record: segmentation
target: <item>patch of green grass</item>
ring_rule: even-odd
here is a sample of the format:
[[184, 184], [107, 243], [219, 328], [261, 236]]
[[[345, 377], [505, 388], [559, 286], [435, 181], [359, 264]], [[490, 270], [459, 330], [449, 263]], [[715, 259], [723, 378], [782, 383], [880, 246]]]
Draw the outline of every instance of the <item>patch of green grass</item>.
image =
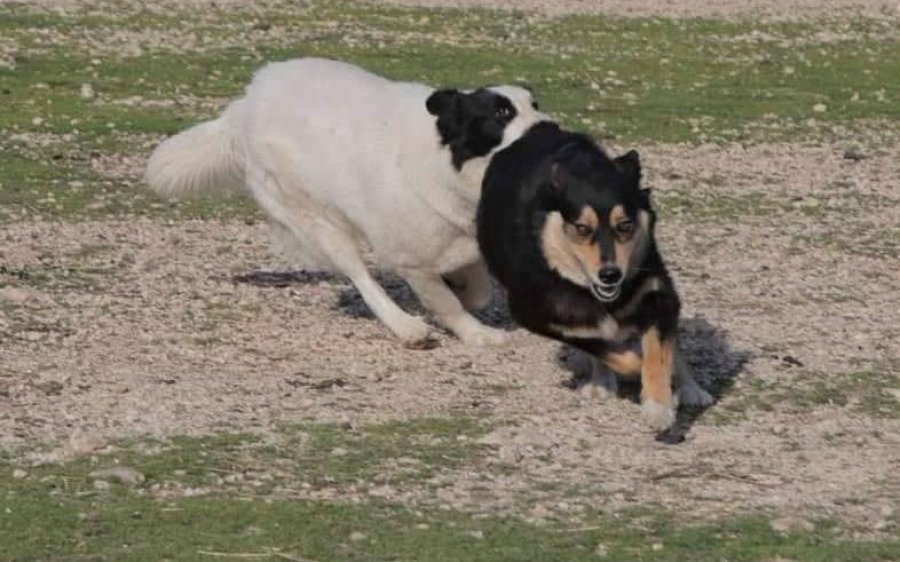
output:
[[659, 210], [667, 215], [688, 216], [698, 220], [721, 221], [734, 221], [748, 217], [770, 217], [774, 215], [793, 212], [794, 210], [788, 202], [774, 198], [761, 192], [749, 192], [736, 195], [689, 190], [654, 192], [654, 198], [658, 205]]
[[852, 382], [853, 386], [859, 389], [859, 400], [857, 406], [859, 410], [871, 416], [895, 419], [900, 418], [900, 376], [886, 371], [860, 371], [847, 376]]
[[[240, 95], [255, 69], [267, 61], [314, 54], [352, 61], [393, 78], [462, 86], [498, 83], [530, 83], [545, 109], [566, 125], [623, 143], [754, 141], [836, 138], [845, 141], [895, 140], [900, 134], [900, 59], [896, 58], [897, 34], [881, 21], [858, 19], [792, 23], [585, 16], [550, 19], [482, 10], [431, 10], [378, 6], [349, 2], [315, 1], [196, 11], [117, 6], [116, 10], [71, 9], [64, 14], [13, 4], [0, 6], [0, 32], [19, 47], [15, 69], [0, 68], [0, 133], [22, 139], [0, 143], [0, 222], [38, 216], [49, 218], [156, 214], [175, 217], [256, 217], [256, 210], [244, 199], [210, 199], [171, 205], [161, 203], [139, 183], [140, 169], [113, 178], [91, 165], [92, 155], [147, 155], [156, 139], [214, 115], [225, 100]], [[748, 201], [711, 201], [708, 211], [720, 216], [739, 211], [747, 203], [760, 213], [771, 207], [759, 198]], [[81, 84], [91, 84], [95, 97], [81, 97]]]
[[[297, 446], [292, 462], [293, 479], [309, 480], [305, 470], [359, 478], [360, 472], [318, 463], [312, 451], [331, 454], [334, 446], [350, 445], [367, 451], [352, 464], [380, 465], [399, 453], [416, 456], [423, 450], [422, 437], [449, 438], [439, 449], [452, 449], [456, 437], [480, 431], [483, 426], [475, 420], [451, 418], [382, 424], [359, 431], [369, 438], [359, 441], [340, 436], [356, 431], [329, 426], [300, 426], [310, 437], [297, 444], [284, 441], [274, 449], [263, 437], [243, 434], [177, 438], [165, 443], [134, 444], [109, 454], [53, 465], [18, 467], [9, 455], [0, 454], [0, 473], [7, 475], [0, 479], [0, 536], [5, 560], [117, 560], [126, 561], [207, 560], [235, 558], [331, 561], [523, 561], [573, 562], [598, 560], [598, 552], [613, 560], [755, 561], [782, 558], [810, 561], [895, 560], [900, 552], [900, 542], [888, 540], [847, 540], [833, 523], [817, 520], [815, 530], [785, 534], [774, 532], [762, 514], [693, 524], [679, 523], [665, 511], [644, 509], [615, 516], [589, 515], [576, 526], [555, 520], [537, 527], [519, 519], [412, 505], [402, 506], [381, 500], [334, 497], [337, 501], [315, 501], [285, 493], [284, 478], [265, 485], [250, 482], [252, 471], [277, 471], [284, 467], [283, 447]], [[89, 473], [117, 461], [140, 471], [147, 479], [133, 487], [115, 482], [99, 484]], [[425, 463], [436, 450], [420, 456]]]
[[785, 407], [796, 410], [807, 410], [822, 406], [849, 408], [873, 417], [895, 419], [900, 418], [900, 377], [888, 371], [860, 371], [838, 375], [827, 375], [811, 372], [799, 372], [791, 380], [771, 381], [755, 378], [747, 380], [739, 396], [722, 402], [721, 407], [709, 412], [710, 420], [720, 423], [728, 423], [737, 419], [744, 419], [752, 410], [771, 411]]
[[285, 444], [277, 448], [282, 452], [301, 451], [293, 458], [295, 469], [317, 475], [316, 480], [341, 483], [361, 480], [376, 482], [429, 478], [439, 470], [456, 468], [467, 462], [473, 462], [486, 447], [477, 444], [476, 439], [488, 432], [488, 427], [473, 418], [432, 418], [402, 422], [394, 422], [348, 430], [328, 424], [306, 424], [293, 427], [286, 437]]
[[74, 289], [85, 291], [95, 288], [98, 284], [101, 276], [113, 274], [114, 270], [107, 268], [86, 266], [70, 267], [59, 267], [47, 266], [28, 268], [11, 268], [0, 264], [0, 287], [9, 285], [39, 287], [50, 287], [63, 290]]

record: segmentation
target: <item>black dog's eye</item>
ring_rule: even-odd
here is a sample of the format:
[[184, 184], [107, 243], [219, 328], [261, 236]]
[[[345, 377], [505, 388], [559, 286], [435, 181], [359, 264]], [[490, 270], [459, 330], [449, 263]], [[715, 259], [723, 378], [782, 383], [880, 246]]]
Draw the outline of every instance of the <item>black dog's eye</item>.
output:
[[495, 111], [495, 117], [499, 119], [509, 119], [512, 115], [512, 108], [505, 106], [499, 106]]
[[634, 229], [634, 226], [632, 221], [626, 219], [618, 223], [615, 227], [616, 232], [623, 235], [627, 235], [632, 233]]
[[580, 237], [585, 238], [589, 237], [593, 233], [593, 229], [589, 226], [584, 224], [574, 224], [576, 232]]

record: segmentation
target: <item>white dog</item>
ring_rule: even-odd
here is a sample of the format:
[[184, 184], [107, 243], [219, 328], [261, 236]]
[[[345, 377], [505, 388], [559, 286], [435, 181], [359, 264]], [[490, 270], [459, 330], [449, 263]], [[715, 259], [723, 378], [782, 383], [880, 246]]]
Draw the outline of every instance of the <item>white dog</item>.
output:
[[[484, 344], [503, 342], [504, 333], [481, 324], [465, 310], [485, 306], [490, 299], [491, 284], [477, 247], [474, 220], [484, 171], [493, 154], [513, 142], [535, 123], [545, 119], [527, 90], [510, 86], [465, 91], [437, 90], [421, 84], [391, 81], [349, 64], [330, 60], [307, 58], [270, 64], [257, 72], [244, 97], [231, 103], [219, 118], [195, 126], [161, 143], [150, 157], [144, 180], [163, 196], [179, 196], [214, 188], [246, 188], [270, 218], [278, 233], [289, 236], [293, 246], [316, 264], [330, 266], [348, 276], [376, 316], [403, 341], [415, 342], [428, 337], [428, 324], [400, 309], [370, 275], [363, 257], [371, 253], [376, 264], [401, 274], [437, 319], [467, 343]], [[447, 283], [459, 290], [459, 299]]]

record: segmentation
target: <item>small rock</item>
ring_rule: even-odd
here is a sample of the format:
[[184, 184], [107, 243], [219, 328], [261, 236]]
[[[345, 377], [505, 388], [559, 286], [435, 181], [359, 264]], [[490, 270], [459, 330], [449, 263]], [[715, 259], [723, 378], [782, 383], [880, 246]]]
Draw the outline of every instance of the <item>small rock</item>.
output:
[[317, 382], [310, 385], [311, 388], [317, 390], [323, 390], [330, 389], [333, 387], [343, 387], [347, 384], [343, 379], [339, 378], [333, 378]]
[[483, 531], [479, 530], [472, 530], [474, 531], [469, 531], [469, 535], [476, 539], [484, 539], [484, 535]]
[[815, 525], [810, 521], [798, 516], [786, 516], [770, 520], [770, 526], [774, 531], [782, 533], [807, 532], [811, 532], [815, 529]]
[[83, 83], [80, 88], [80, 96], [85, 99], [91, 99], [95, 97], [95, 93], [92, 85], [88, 83]]
[[6, 287], [0, 288], [0, 300], [4, 300], [12, 303], [19, 304], [25, 302], [35, 296], [31, 291], [24, 289], [10, 286]]
[[349, 539], [354, 542], [357, 542], [363, 540], [367, 538], [367, 534], [357, 531], [355, 531], [350, 534]]
[[418, 523], [420, 524], [416, 524], [415, 527], [418, 530], [427, 530], [430, 528], [428, 524], [422, 523]]
[[779, 436], [784, 435], [787, 431], [787, 427], [783, 424], [775, 424], [771, 429], [771, 431], [774, 435]]
[[32, 119], [32, 124], [35, 126], [39, 126], [44, 123], [44, 119], [40, 117], [36, 117]]
[[845, 149], [843, 154], [843, 158], [854, 161], [859, 161], [865, 159], [866, 157], [862, 150], [859, 146], [852, 146]]
[[824, 104], [820, 103], [813, 105], [813, 111], [817, 113], [823, 113], [827, 111], [827, 106]]
[[664, 546], [663, 543], [654, 543], [650, 546], [652, 550], [657, 552], [663, 550]]
[[13, 470], [12, 475], [13, 479], [22, 479], [26, 477], [28, 473], [24, 470], [18, 468]]
[[790, 355], [786, 355], [782, 357], [782, 362], [787, 365], [792, 366], [803, 367], [804, 363], [800, 360]]
[[91, 472], [90, 475], [93, 478], [118, 481], [123, 484], [131, 486], [139, 485], [145, 481], [145, 475], [133, 468], [123, 465], [116, 465], [114, 466], [102, 468]]
[[88, 454], [106, 447], [106, 442], [101, 436], [82, 433], [75, 433], [70, 437], [68, 445], [70, 452], [77, 454]]
[[232, 473], [227, 475], [222, 479], [224, 483], [233, 484], [241, 481], [244, 479], [244, 475], [241, 473]]
[[344, 448], [338, 447], [331, 451], [331, 455], [334, 456], [339, 457], [344, 456], [348, 454], [348, 450]]
[[544, 506], [539, 504], [534, 507], [528, 511], [528, 516], [532, 518], [539, 519], [547, 518], [550, 514], [550, 511]]
[[609, 549], [606, 545], [602, 543], [598, 543], [594, 550], [594, 554], [599, 557], [604, 558], [609, 555]]
[[94, 489], [100, 491], [105, 491], [110, 489], [110, 483], [105, 480], [95, 480], [93, 484]]

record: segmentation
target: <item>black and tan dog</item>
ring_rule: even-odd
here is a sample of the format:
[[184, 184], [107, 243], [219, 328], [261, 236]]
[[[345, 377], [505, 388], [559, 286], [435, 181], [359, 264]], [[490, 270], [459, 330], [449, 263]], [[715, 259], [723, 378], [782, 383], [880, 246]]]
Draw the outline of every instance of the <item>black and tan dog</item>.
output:
[[485, 176], [477, 218], [479, 246], [491, 272], [507, 290], [510, 309], [515, 320], [529, 330], [564, 342], [590, 354], [594, 368], [587, 388], [600, 398], [616, 392], [616, 374], [641, 377], [642, 415], [651, 427], [660, 431], [673, 425], [677, 405], [706, 406], [713, 398], [695, 383], [683, 362], [678, 359], [677, 336], [680, 300], [654, 241], [655, 214], [649, 201], [649, 191], [640, 187], [640, 161], [635, 150], [612, 160], [589, 137], [561, 130], [555, 123], [543, 122], [532, 127], [525, 135], [494, 157]]

